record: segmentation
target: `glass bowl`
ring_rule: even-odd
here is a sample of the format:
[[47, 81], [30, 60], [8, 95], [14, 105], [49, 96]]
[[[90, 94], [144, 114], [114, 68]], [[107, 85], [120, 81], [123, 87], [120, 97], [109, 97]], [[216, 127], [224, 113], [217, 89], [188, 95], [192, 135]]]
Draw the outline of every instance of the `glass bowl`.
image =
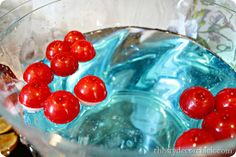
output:
[[[105, 157], [112, 156], [169, 156], [173, 154], [173, 145], [177, 137], [185, 130], [192, 127], [199, 127], [202, 123], [191, 119], [181, 113], [178, 103], [179, 96], [182, 91], [190, 86], [199, 85], [206, 87], [214, 94], [226, 87], [236, 87], [235, 60], [235, 46], [234, 42], [236, 37], [234, 20], [235, 20], [234, 2], [229, 0], [224, 2], [192, 0], [168, 0], [164, 1], [154, 0], [147, 1], [141, 0], [137, 1], [133, 0], [126, 1], [122, 0], [62, 0], [23, 1], [19, 6], [12, 8], [0, 17], [0, 56], [0, 63], [9, 66], [18, 79], [11, 79], [7, 83], [5, 78], [1, 72], [1, 82], [2, 88], [0, 98], [1, 102], [0, 112], [19, 132], [31, 144], [44, 156], [73, 156], [90, 157], [101, 156]], [[89, 107], [83, 106], [83, 113], [71, 123], [64, 125], [53, 125], [43, 117], [42, 112], [32, 113], [25, 112], [18, 103], [13, 103], [8, 95], [18, 94], [23, 85], [22, 74], [27, 65], [37, 60], [43, 59], [47, 44], [56, 39], [62, 39], [66, 32], [74, 29], [87, 32], [86, 36], [94, 45], [97, 52], [96, 58], [91, 62], [80, 65], [80, 70], [73, 75], [66, 79], [59, 78], [56, 85], [56, 91], [63, 86], [73, 85], [82, 77], [88, 74], [98, 75], [104, 80], [108, 88], [108, 98], [101, 104], [95, 107]], [[142, 139], [148, 148], [140, 147], [139, 151], [133, 148], [133, 143], [127, 140], [125, 149], [113, 149], [114, 143], [106, 146], [105, 148], [88, 140], [102, 134], [106, 135], [107, 141], [120, 137]], [[213, 150], [228, 149], [236, 148], [236, 140], [228, 140], [205, 147]], [[107, 117], [110, 121], [104, 125], [109, 129], [95, 129], [92, 127], [98, 123], [94, 120], [105, 121]], [[193, 156], [199, 154], [199, 150], [188, 152], [174, 152], [178, 156]], [[142, 131], [142, 134], [132, 134], [128, 136], [128, 130]], [[77, 135], [90, 136], [87, 140], [78, 138]], [[163, 138], [152, 138], [161, 133]], [[144, 139], [140, 135], [147, 135]], [[68, 91], [73, 91], [68, 86]], [[90, 145], [85, 144], [89, 141]]]

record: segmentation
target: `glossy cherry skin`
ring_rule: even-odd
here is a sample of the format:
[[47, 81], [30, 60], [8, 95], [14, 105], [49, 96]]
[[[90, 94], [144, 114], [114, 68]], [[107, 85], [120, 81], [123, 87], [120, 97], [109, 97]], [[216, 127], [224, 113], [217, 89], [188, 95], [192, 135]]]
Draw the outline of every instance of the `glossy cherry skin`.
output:
[[65, 91], [57, 91], [51, 95], [45, 102], [44, 100], [44, 113], [47, 118], [51, 121], [57, 124], [64, 124], [70, 122], [74, 119], [76, 118], [80, 111], [80, 105], [79, 101], [74, 95], [69, 92]]
[[52, 60], [55, 55], [59, 53], [63, 53], [71, 51], [70, 50], [70, 45], [67, 43], [63, 41], [58, 40], [54, 40], [56, 41], [51, 42], [48, 46], [46, 50], [46, 57], [48, 60]]
[[37, 109], [42, 108], [43, 106], [43, 104], [42, 104], [51, 94], [49, 87], [48, 88], [47, 84], [41, 83], [29, 83], [24, 86], [20, 92], [19, 96], [19, 100], [21, 104], [28, 108]]
[[79, 80], [79, 81], [76, 85], [74, 89], [74, 92], [81, 102], [82, 102], [87, 105], [94, 105], [102, 101], [106, 98], [107, 94], [107, 92], [105, 84], [99, 77], [91, 75], [89, 75], [85, 77]]
[[215, 96], [215, 101], [216, 109], [217, 111], [226, 110], [232, 110], [236, 111], [236, 88], [226, 88], [222, 90]]
[[203, 118], [214, 110], [215, 105], [214, 104], [214, 97], [211, 93], [210, 91], [205, 88], [197, 86], [186, 89], [182, 94], [181, 94], [179, 102], [181, 108], [183, 112], [187, 115], [192, 118], [198, 119], [202, 119]]
[[84, 35], [80, 32], [75, 30], [68, 32], [65, 37], [64, 40], [64, 41], [70, 45], [71, 47], [76, 41], [81, 40], [85, 40], [85, 39]]
[[196, 128], [192, 129], [191, 129], [183, 133], [176, 141], [175, 145], [175, 149], [189, 149], [198, 147], [204, 145], [209, 144], [215, 142], [215, 140], [213, 136], [209, 133], [206, 131], [202, 129]]
[[28, 66], [25, 71], [23, 75], [23, 79], [28, 83], [42, 83], [40, 82], [48, 84], [53, 80], [54, 76], [52, 70], [45, 64], [41, 62], [38, 62], [34, 63]]
[[206, 130], [213, 135], [216, 140], [222, 140], [230, 138], [235, 138], [236, 136], [236, 116], [234, 112], [225, 110], [223, 111], [219, 111], [213, 112], [203, 119], [202, 128]]
[[96, 53], [94, 48], [92, 44], [89, 42], [85, 40], [78, 40], [80, 41], [76, 41], [72, 46], [71, 49], [71, 53], [77, 54], [76, 55], [76, 56], [79, 62], [86, 62], [91, 60], [95, 57]]
[[77, 71], [78, 69], [78, 61], [74, 55], [75, 54], [66, 53], [62, 53], [57, 55], [51, 60], [51, 68], [54, 74], [59, 75], [57, 76], [61, 76], [63, 77], [71, 75]]

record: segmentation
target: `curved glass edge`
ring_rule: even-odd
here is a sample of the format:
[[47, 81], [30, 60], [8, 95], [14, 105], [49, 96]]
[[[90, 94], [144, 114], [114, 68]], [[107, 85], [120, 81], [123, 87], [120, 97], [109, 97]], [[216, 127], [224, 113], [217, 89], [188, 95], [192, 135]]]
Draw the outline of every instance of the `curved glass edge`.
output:
[[12, 1], [2, 1], [0, 4], [1, 11], [0, 12], [0, 19], [2, 19], [12, 13], [14, 14], [14, 12], [23, 6], [30, 1], [32, 0], [20, 0], [18, 1], [13, 3]]
[[[176, 7], [180, 12], [181, 16], [186, 16], [186, 18], [183, 22], [183, 26], [180, 26], [181, 22], [181, 17], [177, 17], [175, 21], [169, 23], [166, 29], [171, 32], [175, 32], [184, 36], [186, 36], [196, 41], [196, 42], [214, 52], [224, 60], [228, 64], [234, 69], [236, 70], [236, 49], [233, 36], [236, 36], [235, 26], [232, 22], [235, 17], [235, 11], [233, 6], [236, 6], [235, 0], [228, 0], [223, 2], [214, 0], [197, 0], [191, 1], [185, 0], [187, 1], [176, 1], [177, 6]], [[21, 21], [23, 19], [29, 15], [40, 9], [63, 0], [49, 0], [51, 1], [44, 0], [38, 1], [26, 0], [18, 6], [14, 8], [4, 15], [0, 17], [0, 42], [6, 35], [14, 30]], [[119, 26], [125, 26], [128, 24], [117, 23], [113, 23], [112, 26], [108, 23], [109, 27]], [[4, 49], [0, 47], [0, 55], [3, 53]], [[155, 28], [156, 25], [150, 24], [150, 28]], [[181, 11], [182, 6], [186, 11]], [[213, 20], [217, 21], [215, 23], [211, 21]], [[7, 65], [13, 68], [15, 68], [10, 65]]]
[[[32, 129], [35, 134], [32, 134], [32, 136], [28, 136], [32, 138], [32, 139], [36, 138], [36, 133], [38, 136], [38, 140], [35, 141], [39, 141], [39, 143], [43, 144], [41, 150], [44, 153], [48, 153], [49, 150], [46, 151], [42, 148], [45, 147], [47, 144], [47, 142], [44, 142], [47, 141], [51, 141], [49, 140], [55, 138], [55, 135], [53, 134], [49, 135], [48, 138], [44, 139], [45, 140], [41, 142], [41, 138], [39, 137], [44, 137], [44, 134], [37, 130], [35, 130], [32, 128], [27, 127], [23, 128], [21, 128], [21, 126], [23, 123], [23, 121], [19, 122], [19, 119], [15, 117], [13, 118], [0, 104], [0, 109], [2, 112], [3, 116], [10, 120], [8, 121], [18, 128], [19, 131], [23, 133], [25, 132], [26, 133], [28, 129]], [[232, 148], [236, 146], [236, 140], [227, 140], [227, 143], [223, 142], [218, 143], [214, 145], [211, 145], [215, 148], [221, 148], [225, 146], [228, 148]], [[60, 142], [61, 145], [69, 145], [67, 146], [72, 148], [70, 149], [74, 149], [78, 151], [78, 145], [62, 140]], [[56, 146], [58, 145], [54, 146], [51, 144], [49, 144], [49, 147], [52, 147], [52, 150], [54, 150]], [[53, 154], [57, 152], [57, 151], [52, 151], [50, 154]], [[93, 148], [87, 148], [83, 148], [86, 149], [93, 150]], [[65, 148], [61, 148], [58, 150], [62, 150]], [[102, 151], [100, 149], [96, 151], [100, 151], [98, 152]], [[67, 150], [72, 152], [74, 152], [71, 150]], [[31, 3], [31, 1], [27, 2], [30, 3]], [[34, 144], [37, 145], [37, 142]], [[9, 15], [5, 15], [5, 17], [7, 16]], [[14, 21], [17, 22], [18, 20]], [[29, 135], [28, 132], [27, 135]], [[94, 148], [94, 149], [98, 149], [96, 148]], [[114, 154], [111, 155], [114, 156]], [[51, 1], [54, 2], [56, 1]], [[34, 141], [33, 139], [32, 141]], [[188, 156], [187, 154], [186, 156]]]
[[[14, 26], [15, 28], [20, 21], [20, 20], [34, 12], [34, 11], [39, 10], [39, 9], [56, 2], [61, 1], [62, 0], [54, 0], [40, 1], [26, 0], [24, 1], [23, 1], [19, 4], [16, 6], [13, 6], [13, 8], [9, 8], [1, 15], [0, 16], [0, 40], [6, 35], [10, 32], [11, 32]], [[13, 2], [8, 2], [11, 3]], [[1, 5], [0, 8], [1, 10]], [[2, 7], [4, 7], [3, 5]]]

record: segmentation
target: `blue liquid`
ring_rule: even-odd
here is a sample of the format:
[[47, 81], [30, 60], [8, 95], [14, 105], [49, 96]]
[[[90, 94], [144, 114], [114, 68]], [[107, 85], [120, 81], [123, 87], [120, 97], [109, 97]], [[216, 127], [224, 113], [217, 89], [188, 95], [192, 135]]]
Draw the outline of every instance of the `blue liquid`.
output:
[[[123, 28], [112, 28], [91, 32], [86, 34], [87, 39], [92, 42], [96, 50], [97, 54], [94, 60], [86, 63], [81, 63], [78, 71], [74, 74], [67, 78], [55, 77], [49, 87], [54, 91], [61, 89], [69, 91], [73, 93], [73, 89], [78, 80], [89, 74], [97, 75], [105, 81], [108, 91], [108, 96], [106, 100], [97, 106], [91, 107], [82, 106], [81, 112], [77, 118], [68, 124], [61, 125], [57, 125], [50, 122], [45, 118], [42, 111], [35, 113], [29, 113], [25, 110], [25, 122], [29, 125], [36, 127], [46, 132], [54, 132], [59, 134], [69, 140], [75, 141], [81, 144], [88, 144], [105, 147], [111, 149], [134, 150], [143, 153], [162, 148], [173, 148], [176, 138], [186, 130], [190, 128], [200, 127], [201, 122], [196, 120], [191, 119], [182, 113], [178, 103], [179, 97], [183, 90], [192, 86], [202, 86], [207, 88], [214, 94], [226, 87], [236, 87], [236, 74], [230, 67], [219, 58], [211, 52], [188, 39], [175, 35], [157, 30], [131, 27]], [[49, 64], [47, 60], [42, 60], [46, 63]]]

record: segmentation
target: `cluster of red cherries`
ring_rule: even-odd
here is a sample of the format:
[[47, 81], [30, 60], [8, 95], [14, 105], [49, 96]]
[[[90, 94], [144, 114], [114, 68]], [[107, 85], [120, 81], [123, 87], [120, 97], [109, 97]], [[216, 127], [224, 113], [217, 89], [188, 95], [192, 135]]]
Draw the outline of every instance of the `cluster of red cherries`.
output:
[[92, 44], [88, 41], [87, 41], [82, 33], [78, 31], [71, 31], [65, 36], [63, 41], [59, 40], [55, 40], [48, 45], [46, 51], [46, 57], [50, 62], [50, 67], [42, 62], [37, 62], [32, 64], [27, 67], [23, 75], [23, 78], [27, 83], [20, 92], [19, 96], [19, 100], [23, 107], [30, 111], [37, 111], [43, 108], [46, 118], [53, 122], [57, 124], [64, 124], [72, 121], [79, 114], [80, 110], [80, 102], [86, 105], [95, 105], [99, 103], [105, 99], [107, 95], [107, 92], [105, 84], [99, 77], [91, 75], [86, 76], [81, 79], [77, 83], [74, 88], [74, 92], [76, 96], [69, 92], [64, 90], [60, 90], [53, 93], [50, 90], [48, 84], [52, 82], [54, 78], [54, 74], [58, 76], [65, 77], [69, 76], [78, 71], [79, 63], [84, 62], [90, 61], [96, 56], [96, 52]]
[[181, 94], [179, 102], [181, 108], [184, 113], [190, 117], [196, 119], [203, 119], [202, 128], [194, 128], [187, 131], [182, 134], [177, 140], [175, 144], [175, 148], [178, 149], [195, 148], [200, 146], [218, 141], [236, 137], [236, 88], [226, 88], [222, 90], [214, 97], [211, 92], [207, 89], [199, 86], [195, 86], [187, 89]]

